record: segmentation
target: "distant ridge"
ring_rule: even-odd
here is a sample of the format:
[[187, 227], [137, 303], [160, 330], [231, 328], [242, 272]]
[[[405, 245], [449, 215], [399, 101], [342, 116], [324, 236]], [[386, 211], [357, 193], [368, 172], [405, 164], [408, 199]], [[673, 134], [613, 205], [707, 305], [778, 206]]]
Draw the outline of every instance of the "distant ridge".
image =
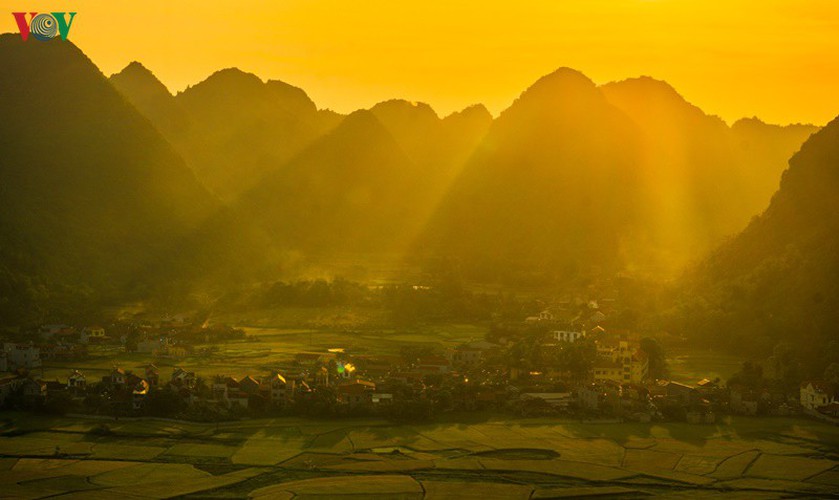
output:
[[[777, 127], [749, 118], [730, 125], [685, 101], [668, 83], [644, 77], [598, 86], [577, 70], [562, 68], [537, 80], [495, 119], [479, 104], [441, 118], [428, 104], [392, 99], [346, 116], [318, 108], [304, 90], [280, 81], [267, 81], [235, 68], [223, 69], [174, 96], [142, 63], [134, 62], [107, 80], [74, 45], [24, 46], [12, 36], [0, 37], [0, 60], [22, 76], [0, 75], [0, 102], [24, 118], [3, 124], [6, 139], [17, 143], [0, 162], [0, 198], [8, 209], [0, 218], [5, 296], [35, 300], [38, 290], [65, 287], [80, 295], [112, 298], [151, 292], [163, 281], [183, 291], [198, 283], [240, 282], [282, 274], [284, 258], [314, 261], [358, 254], [416, 260], [446, 258], [461, 263], [470, 279], [552, 283], [595, 271], [641, 270], [670, 275], [739, 231], [769, 203], [787, 159], [816, 128], [803, 125]], [[55, 97], [61, 100], [56, 120], [40, 121], [22, 107]], [[66, 85], [38, 78], [34, 63], [53, 64], [67, 72]], [[37, 146], [64, 152], [66, 161], [26, 155]]]
[[[0, 122], [0, 136], [5, 144], [0, 159], [0, 241], [0, 297], [2, 319], [12, 321], [26, 315], [44, 314], [44, 303], [54, 307], [70, 297], [92, 300], [120, 297], [150, 285], [148, 280], [157, 275], [158, 262], [171, 251], [170, 243], [187, 236], [220, 208], [178, 155], [150, 123], [126, 102], [84, 54], [70, 42], [23, 43], [18, 35], [0, 35], [0, 103], [5, 119]], [[44, 77], [43, 67], [60, 74], [61, 78]], [[44, 113], [32, 113], [36, 109], [44, 109]]]
[[[232, 201], [259, 181], [261, 177], [289, 159], [339, 122], [342, 117], [330, 112], [320, 112], [303, 90], [280, 81], [264, 82], [255, 75], [232, 67], [217, 71], [204, 80], [169, 98], [160, 93], [161, 84], [155, 78], [152, 83], [150, 72], [141, 70], [133, 64], [111, 78], [112, 83], [145, 115], [153, 122], [176, 147], [208, 189], [225, 201]], [[148, 98], [155, 88], [155, 99]]]
[[689, 334], [726, 347], [768, 355], [778, 343], [784, 343], [803, 359], [812, 360], [811, 365], [802, 367], [806, 376], [819, 377], [825, 366], [839, 358], [839, 348], [835, 341], [836, 326], [839, 321], [839, 220], [839, 116], [825, 127], [811, 136], [790, 160], [777, 192], [766, 210], [752, 221], [744, 231], [722, 246], [689, 273], [683, 284], [682, 302], [672, 313], [672, 318], [680, 322]]

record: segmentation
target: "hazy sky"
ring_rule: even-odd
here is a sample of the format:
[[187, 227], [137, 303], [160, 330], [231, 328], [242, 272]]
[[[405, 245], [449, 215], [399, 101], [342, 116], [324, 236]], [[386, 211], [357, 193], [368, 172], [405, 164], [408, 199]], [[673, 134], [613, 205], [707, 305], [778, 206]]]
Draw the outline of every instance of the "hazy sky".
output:
[[[217, 69], [236, 66], [267, 79], [279, 79], [304, 88], [319, 106], [345, 112], [396, 97], [428, 102], [442, 115], [480, 101], [496, 114], [539, 77], [561, 66], [575, 67], [599, 83], [641, 75], [667, 80], [692, 103], [729, 121], [753, 115], [774, 123], [804, 122], [824, 124], [839, 112], [839, 0], [509, 0], [505, 1], [307, 0], [16, 0], [7, 10], [51, 11], [72, 10], [79, 12], [69, 36], [109, 75], [136, 59], [147, 65], [173, 92], [200, 81]], [[12, 15], [4, 15], [0, 31], [17, 31]]]

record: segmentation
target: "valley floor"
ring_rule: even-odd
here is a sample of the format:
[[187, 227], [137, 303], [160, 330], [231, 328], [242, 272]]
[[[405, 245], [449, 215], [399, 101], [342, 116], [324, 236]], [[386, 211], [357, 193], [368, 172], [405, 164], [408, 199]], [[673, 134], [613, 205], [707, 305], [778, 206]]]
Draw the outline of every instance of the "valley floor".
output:
[[736, 417], [716, 425], [595, 423], [549, 419], [513, 419], [471, 415], [468, 423], [399, 424], [371, 419], [318, 421], [290, 418], [204, 424], [146, 419], [113, 420], [36, 416], [24, 413], [0, 412], [0, 498], [54, 498], [264, 498], [564, 498], [663, 495], [674, 497], [730, 496], [740, 498], [831, 497], [839, 492], [839, 427], [802, 419]]

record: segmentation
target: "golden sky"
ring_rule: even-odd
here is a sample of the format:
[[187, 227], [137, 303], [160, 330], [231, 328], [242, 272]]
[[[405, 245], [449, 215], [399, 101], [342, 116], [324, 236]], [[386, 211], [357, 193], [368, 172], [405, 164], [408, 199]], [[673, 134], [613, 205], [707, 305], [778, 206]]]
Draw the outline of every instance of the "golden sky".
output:
[[[598, 83], [642, 75], [667, 80], [691, 102], [731, 122], [743, 116], [756, 116], [774, 123], [809, 122], [823, 125], [839, 112], [839, 0], [424, 0], [357, 0], [14, 0], [10, 10], [79, 12], [69, 35], [107, 75], [138, 59], [175, 92], [201, 80], [217, 69], [234, 66], [268, 79], [279, 79], [304, 88], [319, 106], [346, 112], [393, 97], [428, 102], [442, 115], [480, 101], [496, 115], [537, 78], [563, 65], [578, 69]], [[0, 31], [17, 31], [12, 15], [6, 14]]]

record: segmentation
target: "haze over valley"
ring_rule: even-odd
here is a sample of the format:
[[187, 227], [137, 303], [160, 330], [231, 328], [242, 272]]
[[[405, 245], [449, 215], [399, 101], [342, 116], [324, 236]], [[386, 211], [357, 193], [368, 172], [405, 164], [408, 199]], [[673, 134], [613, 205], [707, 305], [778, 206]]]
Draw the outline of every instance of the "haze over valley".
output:
[[839, 105], [830, 92], [836, 81], [835, 6], [822, 0], [717, 2], [642, 1], [484, 2], [479, 7], [440, 2], [343, 4], [330, 0], [229, 5], [149, 2], [126, 13], [78, 0], [78, 12], [13, 12], [17, 32], [0, 37], [0, 498], [244, 499], [635, 498], [645, 497], [834, 498], [839, 490], [839, 120]]

